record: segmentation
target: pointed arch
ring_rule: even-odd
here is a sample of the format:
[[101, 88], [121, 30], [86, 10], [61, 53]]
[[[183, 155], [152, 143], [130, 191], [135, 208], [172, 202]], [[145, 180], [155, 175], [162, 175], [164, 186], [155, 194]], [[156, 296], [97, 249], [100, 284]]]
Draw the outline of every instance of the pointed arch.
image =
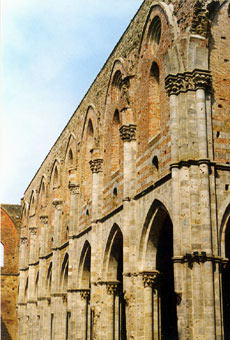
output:
[[52, 262], [50, 262], [47, 273], [46, 282], [46, 290], [49, 297], [51, 293], [52, 274]]
[[39, 191], [39, 203], [41, 207], [42, 207], [46, 206], [47, 200], [47, 184], [46, 177], [47, 176], [43, 175], [40, 182]]
[[222, 284], [222, 296], [223, 316], [224, 338], [224, 340], [228, 340], [230, 336], [230, 306], [229, 302], [230, 300], [230, 284], [229, 286], [230, 278], [230, 202], [225, 211], [221, 222], [220, 235], [220, 252], [221, 256], [227, 260], [228, 260], [228, 263], [226, 267], [222, 268], [221, 274]]
[[119, 261], [123, 260], [123, 235], [120, 228], [117, 224], [114, 224], [111, 230], [107, 241], [104, 255], [103, 268], [103, 273], [104, 273], [106, 277], [104, 278], [107, 280], [118, 280], [118, 269]]
[[[141, 261], [141, 268], [143, 272], [153, 272], [157, 273], [158, 282], [157, 289], [157, 300], [158, 310], [154, 312], [153, 310], [152, 320], [159, 317], [161, 326], [154, 330], [153, 321], [152, 322], [152, 328], [156, 337], [161, 337], [167, 339], [178, 339], [177, 316], [177, 311], [176, 294], [174, 290], [174, 271], [172, 259], [173, 255], [173, 224], [167, 209], [162, 202], [155, 200], [149, 210], [143, 226], [139, 253]], [[148, 300], [147, 303], [152, 302]]]
[[65, 164], [66, 168], [74, 168], [76, 165], [77, 154], [76, 149], [77, 149], [76, 142], [76, 137], [71, 133], [68, 140], [65, 153]]
[[29, 216], [33, 216], [35, 214], [36, 208], [37, 198], [36, 191], [37, 190], [33, 189], [31, 194], [29, 206]]
[[83, 246], [80, 258], [79, 269], [79, 287], [83, 289], [89, 289], [91, 285], [91, 247], [89, 242], [87, 241], [86, 240]]
[[69, 261], [69, 257], [68, 253], [66, 253], [63, 260], [61, 268], [61, 272], [60, 279], [61, 280], [60, 285], [63, 293], [67, 293], [68, 283], [68, 273]]
[[51, 190], [56, 188], [60, 187], [61, 181], [61, 174], [60, 163], [56, 158], [55, 160], [52, 167], [51, 174]]

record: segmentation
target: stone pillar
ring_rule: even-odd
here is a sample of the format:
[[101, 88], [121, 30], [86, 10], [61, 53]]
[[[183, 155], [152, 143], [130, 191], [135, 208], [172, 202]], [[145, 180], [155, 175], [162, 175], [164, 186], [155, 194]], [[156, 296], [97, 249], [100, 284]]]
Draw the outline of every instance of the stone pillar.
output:
[[159, 339], [161, 335], [160, 322], [160, 306], [158, 292], [159, 271], [152, 271], [150, 272], [142, 272], [143, 277], [144, 289], [144, 340], [150, 340]]
[[40, 218], [41, 225], [40, 244], [39, 268], [39, 272], [38, 293], [38, 303], [39, 317], [40, 319], [38, 323], [39, 329], [38, 328], [39, 339], [45, 340], [48, 329], [47, 328], [47, 322], [49, 318], [49, 312], [48, 314], [49, 304], [50, 300], [47, 294], [46, 288], [47, 284], [46, 280], [47, 278], [46, 258], [48, 238], [48, 216], [43, 214]]
[[[99, 216], [101, 212], [101, 199], [102, 191], [101, 193], [102, 185], [102, 173], [103, 175], [102, 169], [103, 159], [97, 158], [95, 158], [90, 161], [90, 166], [92, 173], [93, 178], [92, 185], [92, 219], [95, 223]], [[94, 149], [93, 157], [95, 157], [95, 151]]]
[[78, 232], [79, 214], [79, 205], [78, 207], [79, 202], [80, 186], [79, 184], [75, 184], [71, 182], [70, 182], [68, 186], [70, 193], [70, 225], [69, 236], [72, 236], [77, 234]]
[[107, 299], [106, 304], [107, 318], [107, 333], [108, 339], [115, 340], [117, 340], [118, 331], [117, 326], [118, 316], [116, 313], [116, 295], [118, 288], [119, 282], [117, 281], [113, 281], [115, 282], [106, 282]]
[[62, 294], [60, 291], [60, 249], [58, 248], [61, 244], [60, 243], [61, 239], [60, 235], [61, 231], [62, 215], [62, 201], [57, 199], [52, 202], [55, 207], [54, 216], [54, 231], [53, 240], [54, 238], [53, 245], [53, 260], [52, 271], [51, 294], [51, 312], [53, 315], [53, 340], [61, 340], [65, 337], [64, 329], [63, 312], [63, 308]]

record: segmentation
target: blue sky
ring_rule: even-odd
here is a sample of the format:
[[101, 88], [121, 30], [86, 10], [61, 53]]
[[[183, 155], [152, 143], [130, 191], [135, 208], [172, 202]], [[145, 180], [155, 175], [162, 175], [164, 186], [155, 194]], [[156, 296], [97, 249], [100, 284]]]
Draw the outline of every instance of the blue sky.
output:
[[45, 157], [71, 116], [89, 87], [143, 1], [141, 0], [64, 0], [2, 0], [2, 107], [0, 119], [0, 155], [1, 159], [0, 176], [0, 203], [6, 203], [19, 204], [26, 188]]

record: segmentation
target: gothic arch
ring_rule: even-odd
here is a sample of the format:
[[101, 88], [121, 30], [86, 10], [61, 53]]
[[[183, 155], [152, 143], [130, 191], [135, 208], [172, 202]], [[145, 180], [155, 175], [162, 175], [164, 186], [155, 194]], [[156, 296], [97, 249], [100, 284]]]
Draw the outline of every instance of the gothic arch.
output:
[[34, 189], [31, 194], [29, 206], [29, 216], [33, 216], [34, 215], [36, 211], [37, 199], [36, 190]]
[[[158, 307], [157, 312], [152, 312], [152, 329], [156, 337], [159, 336], [167, 340], [174, 339], [178, 339], [177, 320], [177, 315], [176, 294], [174, 290], [174, 271], [172, 259], [173, 255], [173, 225], [167, 209], [160, 201], [155, 200], [148, 212], [144, 225], [141, 238], [140, 247], [141, 271], [149, 273], [154, 273], [155, 279], [155, 285], [156, 295], [155, 299]], [[154, 325], [155, 321], [158, 325], [158, 326]], [[146, 303], [150, 303], [147, 300]]]
[[225, 258], [227, 262], [226, 265], [222, 267], [221, 273], [222, 285], [222, 306], [223, 318], [224, 336], [224, 340], [228, 340], [230, 336], [230, 284], [229, 286], [230, 278], [230, 202], [227, 207], [223, 216], [221, 226], [220, 233], [220, 251], [222, 258]]
[[85, 289], [90, 289], [91, 283], [91, 247], [89, 242], [87, 241], [85, 241], [81, 253], [79, 267], [79, 287]]
[[59, 188], [61, 184], [61, 170], [60, 161], [56, 159], [55, 160], [52, 167], [51, 174], [51, 178], [50, 182], [51, 184], [50, 188], [51, 190]]
[[[113, 66], [111, 71], [109, 80], [106, 94], [105, 99], [105, 104], [106, 108], [112, 104], [112, 92], [114, 87], [119, 89], [120, 88], [121, 90], [121, 83], [124, 78], [127, 77], [127, 72], [125, 67], [125, 63], [123, 59], [121, 58], [114, 60]], [[109, 119], [105, 117], [105, 120]]]
[[47, 176], [43, 175], [40, 182], [39, 191], [39, 204], [41, 208], [46, 206], [47, 202], [47, 184], [46, 177]]
[[52, 262], [50, 262], [47, 272], [46, 283], [46, 289], [48, 296], [49, 298], [51, 293], [52, 275]]
[[117, 280], [117, 275], [119, 260], [122, 251], [122, 258], [123, 256], [123, 235], [120, 228], [117, 224], [114, 224], [109, 234], [107, 241], [104, 256], [103, 267], [103, 271], [106, 280]]
[[66, 253], [62, 262], [61, 270], [60, 281], [60, 286], [62, 290], [63, 293], [67, 293], [68, 285], [68, 273], [69, 261], [69, 257], [68, 253]]
[[76, 137], [71, 133], [68, 140], [65, 153], [65, 166], [67, 169], [72, 168], [76, 168], [77, 154]]

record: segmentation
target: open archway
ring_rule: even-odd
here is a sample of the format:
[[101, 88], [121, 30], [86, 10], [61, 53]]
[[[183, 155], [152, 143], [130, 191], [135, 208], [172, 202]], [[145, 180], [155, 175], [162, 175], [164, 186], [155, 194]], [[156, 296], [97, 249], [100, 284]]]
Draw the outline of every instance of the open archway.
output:
[[82, 319], [84, 320], [82, 325], [83, 327], [83, 331], [81, 335], [82, 336], [83, 336], [85, 340], [89, 340], [92, 339], [92, 333], [93, 315], [91, 307], [91, 301], [90, 297], [91, 289], [91, 247], [88, 241], [86, 241], [81, 252], [80, 263], [79, 273], [80, 283], [79, 282], [80, 288], [82, 301], [86, 301], [83, 303], [82, 314]]
[[230, 216], [228, 215], [225, 226], [223, 236], [223, 243], [224, 247], [223, 254], [226, 259], [228, 259], [228, 263], [222, 267], [222, 294], [223, 310], [223, 314], [224, 336], [224, 340], [226, 340], [230, 339]]
[[[151, 310], [151, 317], [149, 314], [145, 326], [145, 335], [148, 339], [159, 338], [163, 340], [178, 340], [177, 318], [176, 295], [174, 288], [174, 274], [172, 258], [173, 256], [173, 225], [168, 212], [164, 205], [160, 202], [156, 200], [152, 205], [147, 215], [142, 237], [140, 250], [140, 254], [143, 260], [142, 264], [143, 266], [144, 274], [152, 278], [152, 294], [145, 294], [145, 304], [149, 306], [149, 310]], [[144, 286], [149, 289], [149, 284]]]
[[107, 283], [107, 289], [110, 295], [111, 293], [113, 299], [109, 302], [113, 305], [108, 309], [108, 321], [110, 325], [108, 331], [112, 339], [119, 339], [126, 340], [126, 321], [125, 302], [123, 288], [123, 236], [121, 231], [118, 225], [114, 224], [111, 230], [107, 243], [105, 257], [105, 261], [107, 277], [106, 279]]

